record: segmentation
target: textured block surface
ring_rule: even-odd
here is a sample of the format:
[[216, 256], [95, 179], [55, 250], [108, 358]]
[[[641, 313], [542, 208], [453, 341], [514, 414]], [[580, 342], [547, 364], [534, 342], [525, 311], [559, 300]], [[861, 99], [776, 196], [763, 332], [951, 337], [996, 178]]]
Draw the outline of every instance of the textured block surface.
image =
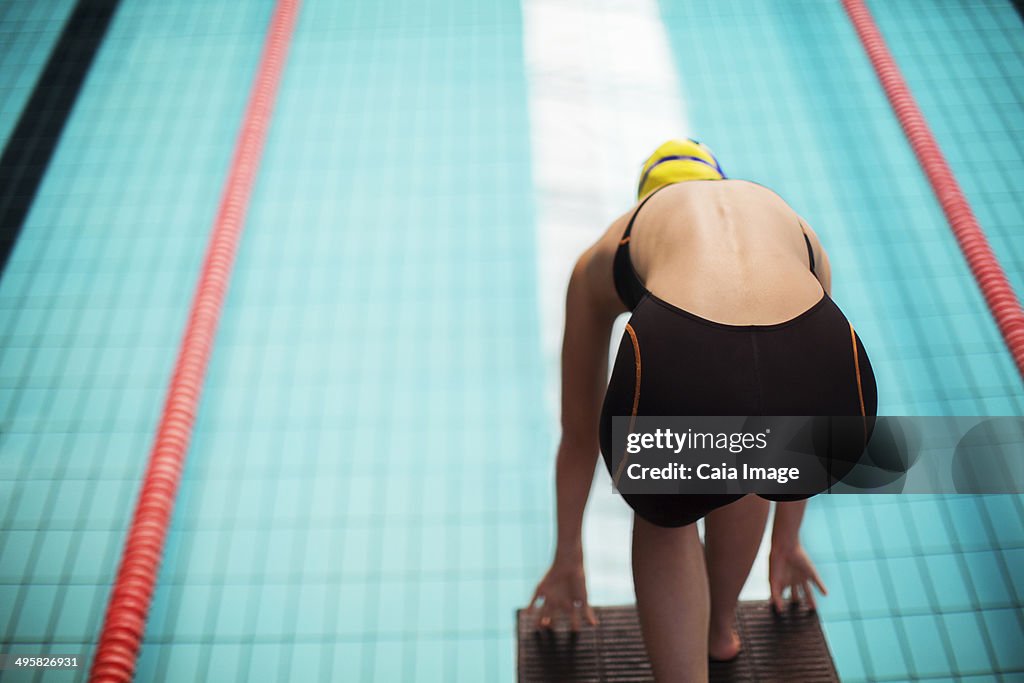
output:
[[[518, 611], [518, 680], [522, 683], [646, 683], [653, 680], [646, 655], [635, 608], [631, 605], [597, 608], [599, 626], [584, 630], [574, 637], [568, 633], [536, 632], [523, 611]], [[839, 680], [817, 616], [804, 612], [775, 615], [767, 602], [743, 602], [739, 608], [738, 627], [743, 644], [741, 655], [729, 663], [711, 663], [710, 681], [778, 681], [827, 682]]]

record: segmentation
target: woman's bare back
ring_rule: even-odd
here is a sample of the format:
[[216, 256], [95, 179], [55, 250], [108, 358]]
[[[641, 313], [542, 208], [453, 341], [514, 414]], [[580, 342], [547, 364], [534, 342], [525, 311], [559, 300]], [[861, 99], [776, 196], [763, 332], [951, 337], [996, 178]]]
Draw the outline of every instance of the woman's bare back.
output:
[[664, 188], [647, 202], [637, 216], [629, 244], [630, 258], [643, 284], [656, 296], [696, 315], [725, 324], [771, 324], [789, 320], [814, 305], [822, 296], [822, 286], [811, 270], [803, 232], [809, 232], [816, 252], [821, 253], [817, 240], [792, 209], [773, 191], [742, 179], [678, 183]]

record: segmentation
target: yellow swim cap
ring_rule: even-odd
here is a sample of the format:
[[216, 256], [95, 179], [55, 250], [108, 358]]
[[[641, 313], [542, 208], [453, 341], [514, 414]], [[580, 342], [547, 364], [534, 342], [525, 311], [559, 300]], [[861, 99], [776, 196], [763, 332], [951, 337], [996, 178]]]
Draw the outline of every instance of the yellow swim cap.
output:
[[687, 138], [669, 140], [657, 148], [644, 164], [638, 187], [638, 199], [665, 185], [690, 180], [720, 180], [726, 177], [714, 155], [708, 147], [692, 139]]

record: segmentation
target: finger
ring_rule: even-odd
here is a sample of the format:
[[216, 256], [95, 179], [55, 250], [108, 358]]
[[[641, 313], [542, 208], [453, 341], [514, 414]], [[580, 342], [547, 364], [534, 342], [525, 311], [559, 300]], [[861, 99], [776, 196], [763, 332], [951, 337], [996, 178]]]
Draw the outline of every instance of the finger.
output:
[[537, 629], [540, 630], [550, 629], [552, 620], [551, 617], [551, 609], [550, 604], [546, 601], [541, 605], [537, 623]]
[[553, 599], [549, 599], [545, 603], [542, 609], [542, 628], [550, 630], [556, 629], [559, 622], [566, 611], [564, 602]]
[[580, 620], [581, 604], [574, 604], [572, 611], [571, 609], [570, 618], [570, 627], [572, 632], [578, 632], [580, 629]]
[[793, 604], [798, 608], [806, 602], [806, 598], [804, 594], [804, 583], [797, 583], [792, 586]]
[[816, 570], [812, 570], [812, 579], [814, 583], [823, 595], [828, 595], [828, 592]]
[[595, 612], [588, 604], [585, 609], [588, 622], [592, 626], [597, 626], [599, 622]]
[[809, 608], [812, 612], [816, 612], [816, 602], [810, 582], [806, 582], [803, 586], [803, 592]]
[[782, 587], [776, 583], [771, 583], [770, 588], [771, 595], [770, 597], [771, 603], [777, 612], [781, 612], [783, 604], [782, 593]]

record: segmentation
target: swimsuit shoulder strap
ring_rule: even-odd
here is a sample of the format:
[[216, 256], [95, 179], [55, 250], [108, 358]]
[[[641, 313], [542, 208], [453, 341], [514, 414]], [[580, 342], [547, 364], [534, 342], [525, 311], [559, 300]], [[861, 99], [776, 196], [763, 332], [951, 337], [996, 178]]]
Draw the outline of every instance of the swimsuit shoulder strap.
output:
[[613, 269], [614, 284], [621, 301], [625, 304], [628, 309], [633, 310], [647, 291], [633, 267], [629, 253], [629, 244], [633, 227], [638, 214], [646, 203], [663, 188], [658, 188], [644, 199], [633, 213], [616, 250]]
[[807, 234], [804, 230], [802, 221], [798, 220], [805, 243], [808, 255], [809, 267], [812, 274], [815, 274], [815, 260], [812, 246]]

